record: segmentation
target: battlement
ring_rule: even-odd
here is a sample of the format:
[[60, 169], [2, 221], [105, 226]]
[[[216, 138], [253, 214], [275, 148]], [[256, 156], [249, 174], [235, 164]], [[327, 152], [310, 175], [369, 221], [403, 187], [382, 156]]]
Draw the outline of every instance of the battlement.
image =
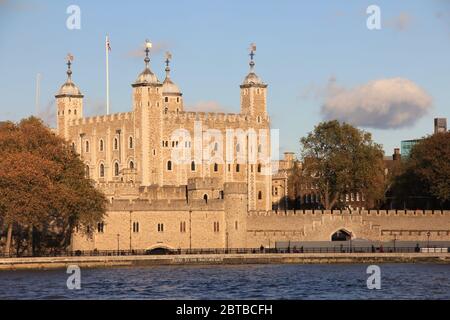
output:
[[141, 186], [139, 189], [140, 197], [148, 199], [170, 199], [172, 200], [177, 199], [181, 199], [186, 200], [186, 185], [178, 186], [163, 186], [153, 185], [151, 186]]
[[75, 126], [93, 124], [110, 123], [123, 120], [127, 120], [132, 119], [132, 112], [126, 112], [124, 113], [116, 113], [108, 115], [102, 115], [90, 117], [86, 117], [78, 119], [73, 120], [69, 123], [71, 126]]
[[214, 190], [218, 190], [222, 188], [222, 184], [221, 186], [220, 181], [218, 178], [207, 177], [205, 178], [199, 177], [195, 177], [197, 178], [192, 178], [188, 179], [188, 186], [187, 184], [188, 191], [197, 190], [205, 190], [205, 189], [209, 190], [214, 189]]
[[[247, 122], [252, 119], [247, 115], [236, 113], [210, 112], [179, 111], [179, 112], [172, 111], [165, 114], [165, 119], [172, 121], [197, 121], [208, 122], [210, 121], [216, 123], [216, 122], [227, 123], [236, 123]], [[261, 120], [267, 120], [269, 116], [263, 116]]]
[[268, 211], [252, 211], [248, 212], [248, 216], [321, 216], [325, 215], [342, 216], [351, 216], [374, 217], [424, 217], [441, 216], [450, 217], [450, 210], [377, 210], [354, 210], [352, 211], [346, 210], [280, 210], [272, 210]]
[[98, 182], [100, 183], [96, 183], [96, 188], [97, 188], [101, 191], [107, 195], [114, 195], [118, 194], [123, 195], [133, 195], [138, 196], [139, 194], [139, 184], [130, 182], [108, 182], [106, 183], [102, 182]]
[[206, 201], [199, 199], [192, 200], [188, 203], [184, 200], [151, 199], [121, 200], [112, 199], [108, 204], [107, 211], [113, 212], [122, 211], [191, 211], [224, 211], [224, 201], [221, 199], [212, 199], [206, 202]]

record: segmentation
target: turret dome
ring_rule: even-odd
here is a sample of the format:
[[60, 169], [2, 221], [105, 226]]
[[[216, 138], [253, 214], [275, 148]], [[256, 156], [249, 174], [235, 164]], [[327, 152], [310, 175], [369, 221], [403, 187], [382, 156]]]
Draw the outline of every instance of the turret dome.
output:
[[181, 94], [181, 92], [179, 88], [170, 78], [166, 78], [163, 83], [163, 94]]
[[163, 83], [163, 94], [165, 95], [170, 94], [181, 95], [181, 92], [178, 86], [171, 80], [170, 75], [170, 67], [169, 65], [172, 58], [172, 56], [170, 52], [166, 52], [166, 62], [165, 60], [166, 66], [165, 70], [166, 74], [166, 77]]
[[264, 84], [262, 80], [253, 72], [250, 72], [245, 78], [242, 84], [245, 85], [260, 84]]
[[256, 50], [256, 46], [255, 44], [251, 44], [250, 51], [250, 60], [249, 67], [250, 65], [250, 70], [246, 77], [241, 85], [242, 88], [245, 88], [253, 86], [261, 87], [265, 88], [268, 85], [264, 83], [259, 76], [258, 77], [254, 71], [255, 64], [254, 59], [255, 52]]
[[145, 64], [145, 69], [141, 72], [132, 86], [134, 87], [136, 86], [155, 85], [159, 85], [161, 84], [157, 77], [150, 69], [149, 64], [150, 60], [149, 56], [149, 52], [152, 45], [147, 39], [146, 41], [146, 46], [145, 50], [146, 56], [144, 60]]
[[56, 97], [68, 96], [73, 97], [83, 97], [83, 96], [79, 88], [73, 83], [72, 78], [71, 79], [72, 73], [71, 66], [73, 57], [69, 54], [67, 63], [68, 67], [67, 74], [67, 78], [66, 82], [62, 85], [56, 95]]
[[158, 84], [160, 83], [155, 74], [147, 67], [146, 67], [143, 72], [141, 72], [134, 83], [135, 84], [143, 85], [148, 84]]

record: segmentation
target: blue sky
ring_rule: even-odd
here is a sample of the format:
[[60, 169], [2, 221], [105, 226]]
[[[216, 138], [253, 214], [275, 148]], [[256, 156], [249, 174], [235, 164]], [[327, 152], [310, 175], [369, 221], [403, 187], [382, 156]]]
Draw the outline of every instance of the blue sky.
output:
[[[334, 78], [334, 83], [348, 92], [377, 80], [397, 78], [407, 79], [433, 100], [423, 113], [407, 105], [406, 110], [414, 119], [398, 127], [359, 126], [373, 133], [374, 139], [383, 145], [388, 155], [402, 140], [420, 137], [432, 132], [434, 117], [450, 117], [450, 4], [444, 0], [418, 1], [263, 1], [116, 1], [24, 1], [0, 0], [0, 120], [17, 120], [35, 113], [35, 90], [36, 74], [41, 73], [41, 110], [52, 107], [53, 96], [65, 79], [65, 57], [68, 52], [74, 54], [73, 79], [85, 95], [85, 115], [100, 114], [105, 104], [105, 73], [104, 40], [106, 34], [110, 35], [112, 51], [110, 55], [111, 108], [114, 113], [131, 110], [131, 84], [143, 68], [143, 58], [136, 54], [147, 37], [154, 43], [155, 49], [151, 56], [151, 67], [160, 80], [164, 79], [164, 51], [169, 50], [173, 53], [172, 78], [182, 89], [186, 107], [197, 108], [204, 106], [231, 112], [239, 112], [239, 86], [248, 71], [248, 47], [251, 42], [257, 43], [256, 72], [269, 85], [268, 98], [268, 110], [272, 118], [272, 128], [280, 128], [281, 150], [299, 151], [299, 139], [323, 119], [322, 107], [329, 96], [329, 80]], [[381, 30], [368, 30], [366, 26], [366, 8], [373, 3], [381, 8]], [[81, 10], [81, 30], [66, 29], [67, 6], [77, 4]], [[390, 92], [388, 99], [405, 93]], [[352, 94], [344, 97], [356, 97]]]

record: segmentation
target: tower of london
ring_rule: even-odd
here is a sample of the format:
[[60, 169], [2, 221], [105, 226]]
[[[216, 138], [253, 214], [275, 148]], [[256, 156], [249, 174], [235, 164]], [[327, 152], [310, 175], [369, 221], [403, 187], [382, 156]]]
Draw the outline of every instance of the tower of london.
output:
[[67, 79], [56, 94], [57, 110], [57, 134], [65, 139], [80, 156], [85, 166], [86, 174], [105, 195], [108, 200], [107, 212], [104, 221], [93, 227], [91, 235], [75, 230], [71, 243], [71, 250], [134, 250], [219, 248], [249, 248], [272, 247], [278, 242], [305, 241], [330, 241], [336, 233], [346, 233], [349, 237], [388, 242], [393, 235], [403, 240], [416, 240], [428, 237], [438, 240], [447, 240], [450, 230], [444, 227], [450, 212], [364, 210], [288, 210], [272, 204], [282, 203], [287, 195], [288, 172], [294, 161], [293, 153], [286, 153], [284, 161], [273, 161], [269, 118], [267, 111], [267, 85], [255, 72], [254, 52], [257, 47], [253, 46], [250, 53], [250, 69], [240, 85], [240, 113], [191, 112], [184, 109], [183, 93], [171, 76], [170, 54], [165, 61], [165, 79], [161, 82], [150, 66], [150, 47], [147, 42], [143, 70], [131, 84], [132, 98], [132, 111], [89, 117], [83, 117], [83, 94], [72, 79], [72, 62], [68, 60]]

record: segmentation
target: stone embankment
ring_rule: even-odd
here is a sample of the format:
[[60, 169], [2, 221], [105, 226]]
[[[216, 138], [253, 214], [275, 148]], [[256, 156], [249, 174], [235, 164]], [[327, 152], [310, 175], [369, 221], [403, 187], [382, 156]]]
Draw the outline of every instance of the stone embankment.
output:
[[131, 267], [165, 265], [199, 265], [230, 264], [321, 264], [344, 263], [378, 264], [385, 263], [450, 263], [450, 253], [332, 253], [302, 253], [296, 254], [293, 253], [289, 254], [226, 254], [190, 255], [157, 255], [135, 256], [108, 256], [86, 257], [53, 257], [31, 258], [0, 258], [0, 270], [36, 270], [66, 268], [70, 265], [76, 265], [82, 268], [127, 267]]

